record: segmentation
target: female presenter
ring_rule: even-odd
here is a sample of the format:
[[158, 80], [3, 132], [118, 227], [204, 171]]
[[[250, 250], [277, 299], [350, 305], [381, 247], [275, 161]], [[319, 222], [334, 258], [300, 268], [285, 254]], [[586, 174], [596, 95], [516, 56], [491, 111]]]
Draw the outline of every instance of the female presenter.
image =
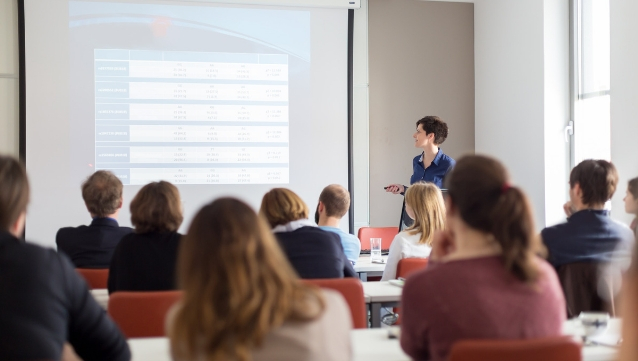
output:
[[[435, 184], [438, 188], [443, 188], [443, 181], [448, 172], [455, 166], [455, 160], [443, 153], [439, 146], [446, 140], [448, 133], [448, 125], [437, 116], [426, 116], [416, 122], [416, 131], [413, 136], [415, 140], [415, 147], [423, 150], [421, 154], [416, 156], [413, 160], [413, 173], [410, 180], [410, 184], [420, 181], [430, 182]], [[404, 194], [407, 187], [401, 184], [392, 184], [386, 187], [386, 191], [395, 194]], [[412, 224], [412, 220], [406, 214], [404, 204], [401, 216], [400, 230], [404, 224], [408, 226]]]

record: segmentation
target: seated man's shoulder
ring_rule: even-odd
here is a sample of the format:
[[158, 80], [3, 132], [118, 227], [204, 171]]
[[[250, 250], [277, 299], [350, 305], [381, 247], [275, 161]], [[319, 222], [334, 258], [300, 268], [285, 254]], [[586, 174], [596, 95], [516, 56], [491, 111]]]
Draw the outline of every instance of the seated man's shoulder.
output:
[[344, 232], [341, 232], [342, 235], [349, 240], [353, 242], [361, 243], [358, 237], [352, 234]]
[[130, 227], [125, 226], [121, 226], [119, 227], [118, 228], [119, 232], [126, 235], [126, 234], [133, 233], [134, 229]]
[[546, 243], [555, 241], [559, 238], [564, 236], [565, 234], [569, 234], [571, 226], [568, 222], [564, 222], [559, 224], [551, 226], [545, 228], [541, 231], [541, 235], [542, 241]]
[[613, 228], [620, 234], [623, 239], [625, 239], [629, 238], [634, 239], [635, 236], [634, 233], [628, 225], [619, 221], [611, 219], [611, 224]]
[[62, 262], [65, 256], [60, 254], [53, 249], [44, 247], [38, 245], [25, 242], [21, 242], [10, 249], [13, 254], [11, 258], [19, 259], [21, 263], [29, 267], [33, 266], [34, 264], [43, 265], [55, 263], [58, 264]]
[[63, 227], [58, 230], [57, 234], [58, 236], [62, 236], [79, 232], [85, 231], [89, 229], [89, 227], [85, 225], [79, 225], [81, 226], [73, 227]]

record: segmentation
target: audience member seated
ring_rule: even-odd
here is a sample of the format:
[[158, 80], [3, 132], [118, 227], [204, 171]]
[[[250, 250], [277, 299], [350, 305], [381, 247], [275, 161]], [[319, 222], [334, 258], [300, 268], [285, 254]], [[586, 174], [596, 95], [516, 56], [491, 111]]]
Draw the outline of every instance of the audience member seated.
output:
[[341, 295], [333, 291], [319, 289], [305, 284], [296, 276], [266, 224], [248, 205], [236, 199], [222, 198], [202, 208], [195, 217], [181, 246], [178, 267], [179, 284], [184, 293], [182, 300], [172, 309], [167, 318], [167, 326], [173, 359], [181, 361], [212, 360], [234, 360], [323, 361], [350, 360], [352, 352], [350, 342], [351, 317], [347, 306]]
[[446, 179], [448, 194], [445, 202], [447, 230], [436, 234], [427, 268], [410, 276], [404, 286], [402, 300], [403, 313], [402, 318], [401, 346], [406, 353], [416, 360], [446, 361], [453, 344], [461, 339], [520, 339], [559, 336], [565, 319], [565, 302], [554, 269], [536, 254], [543, 248], [536, 234], [529, 200], [520, 189], [509, 184], [509, 178], [503, 165], [494, 159], [482, 156], [466, 156], [459, 160]]
[[570, 201], [565, 204], [564, 209], [567, 216], [567, 222], [543, 229], [541, 235], [549, 253], [549, 262], [557, 269], [564, 265], [579, 262], [608, 262], [617, 257], [625, 256], [629, 258], [634, 236], [630, 229], [625, 225], [611, 219], [609, 211], [604, 209], [604, 205], [614, 195], [618, 182], [618, 174], [614, 165], [604, 160], [585, 160], [579, 164], [570, 172], [570, 189], [569, 193]]
[[82, 185], [82, 195], [87, 209], [93, 220], [89, 226], [69, 227], [61, 228], [56, 235], [56, 242], [58, 250], [69, 256], [76, 268], [108, 268], [114, 251], [122, 237], [134, 231], [129, 227], [119, 227], [117, 220], [123, 202], [122, 195], [123, 186], [119, 178], [109, 171], [100, 170], [92, 174]]
[[337, 234], [319, 229], [314, 222], [308, 220], [309, 209], [304, 201], [296, 194], [290, 190], [283, 188], [274, 188], [263, 196], [260, 212], [270, 224], [277, 239], [288, 259], [299, 276], [304, 279], [319, 278], [332, 278], [355, 277], [356, 274], [351, 263], [346, 257], [340, 239]]
[[634, 218], [630, 225], [630, 229], [636, 234], [638, 233], [638, 178], [633, 178], [628, 182], [628, 186], [625, 197], [623, 200], [625, 203], [625, 211], [630, 214], [634, 216]]
[[410, 227], [396, 235], [390, 246], [389, 253], [386, 266], [381, 281], [396, 279], [397, 266], [400, 260], [404, 258], [426, 258], [430, 255], [432, 240], [434, 233], [445, 228], [445, 207], [441, 191], [432, 183], [415, 183], [407, 189], [405, 194], [406, 212], [409, 217], [414, 221]]
[[176, 187], [170, 183], [163, 181], [150, 183], [142, 187], [130, 204], [131, 222], [134, 227], [134, 233], [125, 236], [116, 249], [110, 267], [108, 283], [108, 290], [110, 294], [116, 291], [158, 291], [175, 289], [175, 271], [178, 248], [181, 236], [177, 231], [183, 220], [180, 196]]
[[2, 272], [0, 283], [1, 290], [0, 307], [2, 314], [0, 318], [0, 360], [59, 360], [66, 342], [70, 343], [80, 357], [86, 360], [129, 360], [131, 355], [126, 341], [116, 326], [90, 295], [86, 284], [75, 271], [71, 262], [62, 254], [19, 240], [24, 228], [26, 210], [29, 199], [29, 189], [26, 172], [20, 163], [12, 158], [0, 156], [0, 268]]
[[356, 236], [342, 231], [339, 227], [340, 220], [346, 214], [349, 209], [351, 200], [349, 191], [337, 184], [333, 184], [324, 188], [320, 195], [316, 215], [317, 223], [320, 229], [327, 231], [333, 232], [339, 235], [344, 252], [349, 261], [354, 265], [357, 261], [361, 250], [361, 242]]

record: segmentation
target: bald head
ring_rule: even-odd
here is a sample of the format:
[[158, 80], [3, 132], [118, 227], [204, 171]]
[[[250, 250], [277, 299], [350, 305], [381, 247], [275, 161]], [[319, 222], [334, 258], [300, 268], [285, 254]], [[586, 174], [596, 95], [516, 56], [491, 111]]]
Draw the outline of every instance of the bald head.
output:
[[324, 204], [326, 216], [331, 217], [341, 218], [348, 212], [350, 205], [350, 195], [347, 189], [337, 184], [331, 184], [323, 189], [318, 200]]

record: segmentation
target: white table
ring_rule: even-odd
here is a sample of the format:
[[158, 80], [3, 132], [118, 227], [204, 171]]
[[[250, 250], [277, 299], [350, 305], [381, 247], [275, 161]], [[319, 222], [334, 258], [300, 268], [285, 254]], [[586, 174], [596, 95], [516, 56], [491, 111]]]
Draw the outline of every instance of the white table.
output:
[[[403, 352], [397, 339], [388, 339], [388, 329], [361, 329], [351, 331], [353, 354], [353, 361], [409, 361], [410, 357]], [[132, 361], [170, 361], [168, 338], [139, 338], [127, 340], [133, 354]], [[614, 361], [617, 355], [617, 348], [602, 346], [584, 346], [582, 350], [583, 361]], [[566, 321], [564, 328], [565, 334], [572, 335], [579, 332], [573, 321]], [[608, 332], [619, 332], [620, 322], [616, 318], [612, 323]]]
[[375, 329], [363, 329], [351, 331], [353, 354], [353, 361], [408, 361], [412, 359], [402, 351], [398, 339], [390, 339], [388, 336], [388, 329], [383, 329], [377, 328]]
[[399, 305], [400, 303], [403, 288], [391, 284], [387, 281], [381, 281], [379, 282], [363, 282], [362, 284], [366, 303], [369, 305], [371, 317], [371, 325], [373, 328], [377, 328], [381, 326], [380, 313], [382, 307], [394, 307]]
[[[353, 361], [407, 361], [411, 360], [401, 349], [399, 342], [395, 339], [389, 339], [387, 329], [351, 330], [353, 353]], [[170, 361], [169, 342], [167, 338], [139, 338], [127, 340], [132, 352], [132, 361]]]
[[[376, 263], [372, 263], [369, 255], [361, 255], [358, 260], [354, 266], [354, 270], [358, 273], [361, 280], [366, 282], [368, 276], [382, 276], [384, 269], [385, 271], [386, 264]], [[382, 258], [387, 261], [387, 256], [383, 256]]]
[[102, 306], [106, 311], [108, 304], [109, 297], [108, 290], [106, 289], [94, 289], [89, 291], [91, 292], [91, 293], [94, 298], [100, 306]]
[[[590, 345], [588, 346], [584, 346], [582, 350], [583, 357], [583, 361], [608, 361], [615, 360], [617, 355], [618, 349], [617, 347], [594, 345]], [[567, 320], [563, 326], [563, 334], [575, 336], [576, 339], [580, 340], [583, 333], [582, 328], [577, 320]], [[609, 327], [606, 333], [612, 335], [619, 335], [621, 332], [621, 320], [617, 318], [610, 320]]]

